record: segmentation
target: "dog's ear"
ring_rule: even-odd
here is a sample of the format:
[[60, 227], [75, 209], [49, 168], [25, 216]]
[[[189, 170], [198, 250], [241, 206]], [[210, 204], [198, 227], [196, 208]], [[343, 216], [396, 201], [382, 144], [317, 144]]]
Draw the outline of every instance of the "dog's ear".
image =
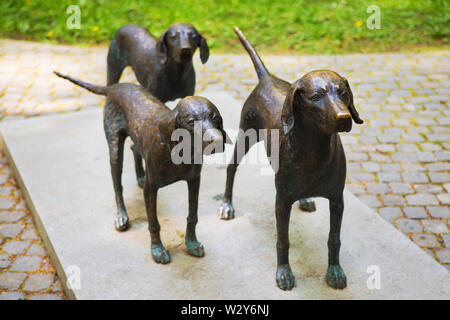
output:
[[198, 46], [200, 50], [200, 58], [202, 63], [204, 64], [208, 61], [209, 55], [209, 47], [203, 35], [197, 31], [199, 37], [199, 39], [200, 37]]
[[172, 134], [178, 127], [178, 113], [175, 111], [171, 111], [174, 112], [174, 113], [172, 117], [173, 118], [168, 121], [161, 121], [159, 125], [159, 131], [162, 139], [164, 143], [165, 143], [169, 145], [172, 143], [171, 137], [172, 139]]
[[344, 81], [346, 86], [347, 91], [349, 95], [350, 102], [348, 108], [351, 115], [355, 123], [362, 124], [364, 121], [360, 118], [358, 113], [354, 105], [353, 98], [353, 94], [351, 90], [348, 82], [346, 78], [343, 78]]
[[157, 43], [157, 44], [156, 48], [158, 53], [160, 56], [160, 63], [165, 64], [167, 63], [168, 59], [168, 49], [166, 41], [166, 37], [168, 30], [166, 30], [160, 37]]
[[294, 104], [299, 104], [300, 98], [300, 93], [302, 90], [300, 86], [300, 82], [298, 81], [292, 84], [289, 90], [284, 103], [281, 114], [281, 118], [284, 134], [288, 135], [294, 126], [295, 121], [294, 108]]

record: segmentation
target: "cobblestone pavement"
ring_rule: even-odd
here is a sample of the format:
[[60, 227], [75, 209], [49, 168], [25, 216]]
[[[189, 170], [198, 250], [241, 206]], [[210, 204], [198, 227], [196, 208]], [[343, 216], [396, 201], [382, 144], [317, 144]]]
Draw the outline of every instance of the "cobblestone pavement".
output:
[[[334, 56], [263, 56], [267, 66], [272, 73], [288, 81], [293, 81], [309, 70], [324, 68], [334, 70], [348, 78], [353, 90], [356, 105], [366, 123], [361, 126], [355, 125], [351, 133], [342, 135], [348, 162], [348, 181], [347, 188], [443, 265], [450, 269], [450, 235], [449, 231], [450, 205], [450, 119], [449, 98], [450, 50], [415, 54], [374, 54]], [[106, 77], [106, 48], [79, 48], [0, 39], [0, 107], [2, 122], [40, 115], [83, 110], [103, 106], [104, 98], [90, 93], [52, 75], [54, 69], [96, 84], [104, 84]], [[64, 299], [59, 282], [3, 154], [0, 160], [0, 299]], [[248, 55], [212, 55], [206, 65], [201, 65], [195, 56], [198, 83], [197, 92], [205, 90], [225, 90], [243, 102], [258, 81]], [[123, 81], [135, 81], [131, 70], [126, 70]]]

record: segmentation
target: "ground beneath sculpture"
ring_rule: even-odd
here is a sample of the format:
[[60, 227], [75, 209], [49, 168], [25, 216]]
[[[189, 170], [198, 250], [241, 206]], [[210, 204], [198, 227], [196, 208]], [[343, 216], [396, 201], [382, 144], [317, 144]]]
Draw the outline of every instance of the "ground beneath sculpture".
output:
[[[79, 267], [81, 288], [69, 292], [69, 297], [83, 299], [109, 298], [166, 299], [174, 298], [207, 299], [227, 298], [240, 299], [277, 299], [326, 298], [337, 299], [392, 298], [448, 298], [450, 285], [447, 271], [430, 257], [350, 193], [345, 193], [346, 203], [342, 233], [341, 263], [348, 276], [348, 288], [342, 291], [335, 291], [326, 286], [324, 278], [327, 260], [328, 210], [326, 201], [318, 201], [318, 211], [314, 213], [303, 213], [294, 208], [292, 215], [291, 232], [291, 265], [297, 278], [297, 287], [291, 292], [280, 291], [275, 284], [275, 229], [273, 212], [274, 190], [273, 175], [260, 175], [260, 167], [248, 164], [241, 166], [236, 177], [235, 202], [237, 217], [232, 222], [217, 219], [218, 195], [224, 191], [225, 165], [205, 165], [200, 194], [198, 236], [205, 246], [206, 256], [200, 260], [187, 255], [183, 243], [184, 228], [187, 211], [187, 189], [184, 183], [178, 183], [161, 190], [158, 205], [163, 240], [172, 254], [172, 263], [165, 266], [155, 264], [150, 258], [149, 239], [141, 190], [136, 186], [131, 151], [127, 148], [124, 173], [124, 192], [132, 224], [129, 232], [117, 233], [113, 226], [115, 207], [104, 136], [101, 125], [101, 109], [28, 120], [2, 124], [1, 130], [11, 164], [20, 176], [19, 182], [58, 272], [64, 284], [71, 266]], [[221, 109], [225, 128], [234, 128], [238, 123], [240, 104], [223, 93], [203, 94]], [[367, 286], [368, 266], [377, 266], [380, 271], [381, 289], [370, 290]]]

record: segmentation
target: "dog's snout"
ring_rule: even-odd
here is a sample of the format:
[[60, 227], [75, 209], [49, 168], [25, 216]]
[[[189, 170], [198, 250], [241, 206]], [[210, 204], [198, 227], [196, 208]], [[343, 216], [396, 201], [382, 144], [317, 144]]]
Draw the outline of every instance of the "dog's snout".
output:
[[183, 47], [182, 49], [181, 47], [180, 53], [181, 51], [181, 55], [186, 56], [191, 55], [192, 53], [192, 48], [188, 47]]
[[351, 130], [352, 126], [352, 120], [351, 115], [347, 108], [341, 103], [337, 103], [339, 104], [334, 105], [334, 108], [336, 120], [336, 131], [339, 132], [348, 132]]

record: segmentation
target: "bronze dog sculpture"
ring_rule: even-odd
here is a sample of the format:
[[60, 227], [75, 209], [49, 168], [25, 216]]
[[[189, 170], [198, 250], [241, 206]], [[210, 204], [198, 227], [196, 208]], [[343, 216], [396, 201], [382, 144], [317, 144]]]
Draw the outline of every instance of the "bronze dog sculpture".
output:
[[[158, 189], [181, 180], [187, 181], [189, 198], [189, 210], [187, 222], [185, 241], [189, 254], [199, 257], [204, 255], [203, 245], [197, 240], [195, 229], [197, 221], [198, 198], [202, 163], [195, 163], [192, 158], [186, 163], [174, 164], [171, 152], [175, 144], [172, 140], [172, 133], [178, 129], [185, 129], [189, 134], [189, 138], [195, 139], [194, 123], [201, 123], [202, 145], [198, 149], [194, 143], [190, 144], [203, 154], [205, 149], [213, 143], [217, 143], [223, 152], [224, 145], [229, 139], [223, 128], [222, 118], [216, 107], [206, 98], [189, 96], [179, 101], [175, 109], [171, 110], [142, 87], [138, 85], [126, 83], [115, 84], [107, 87], [97, 86], [54, 72], [58, 76], [68, 80], [94, 93], [106, 96], [104, 112], [104, 128], [109, 150], [111, 170], [118, 212], [115, 224], [116, 230], [123, 231], [128, 227], [128, 217], [124, 202], [121, 178], [122, 172], [124, 141], [129, 135], [136, 147], [134, 153], [141, 163], [143, 158], [146, 166], [144, 184], [144, 195], [151, 239], [151, 250], [153, 259], [157, 262], [164, 264], [170, 262], [170, 252], [164, 248], [160, 238], [160, 227], [157, 217], [157, 195]], [[209, 138], [205, 138], [205, 132]]]
[[[279, 166], [275, 176], [276, 195], [277, 261], [276, 282], [280, 289], [291, 290], [295, 284], [295, 279], [289, 264], [289, 241], [288, 232], [291, 207], [296, 200], [312, 197], [324, 197], [329, 200], [330, 216], [330, 230], [328, 244], [328, 267], [326, 279], [329, 286], [338, 289], [346, 288], [346, 277], [339, 263], [340, 237], [341, 222], [344, 208], [343, 196], [346, 174], [346, 163], [345, 156], [338, 132], [351, 131], [352, 119], [359, 124], [363, 123], [354, 107], [352, 93], [347, 80], [333, 71], [321, 70], [310, 72], [291, 84], [270, 74], [254, 49], [242, 33], [235, 26], [235, 31], [252, 60], [259, 78], [259, 82], [244, 104], [241, 115], [240, 129], [235, 146], [233, 161], [228, 165], [226, 188], [219, 214], [222, 219], [231, 219], [235, 216], [232, 201], [232, 191], [235, 174], [239, 163], [251, 147], [250, 142], [245, 142], [245, 152], [238, 152], [237, 148], [245, 137], [242, 133], [249, 129], [279, 129]], [[266, 141], [271, 142], [270, 130], [268, 130]], [[265, 150], [272, 150], [268, 145]]]
[[195, 90], [195, 72], [192, 61], [195, 50], [199, 46], [201, 60], [204, 65], [209, 57], [209, 48], [205, 39], [192, 25], [185, 23], [176, 23], [167, 29], [158, 40], [145, 28], [137, 25], [127, 25], [120, 28], [115, 35], [109, 47], [107, 58], [107, 86], [118, 82], [123, 71], [126, 66], [131, 66], [139, 83], [158, 99], [164, 102], [193, 95]]
[[[164, 102], [193, 95], [195, 91], [195, 83], [196, 79], [192, 59], [197, 47], [200, 47], [200, 57], [203, 64], [207, 62], [209, 55], [209, 48], [205, 39], [192, 25], [185, 23], [175, 23], [163, 33], [158, 40], [145, 28], [137, 25], [127, 25], [120, 28], [116, 33], [109, 47], [107, 58], [107, 86], [118, 82], [125, 67], [131, 66], [139, 83], [160, 101]], [[138, 156], [135, 156], [135, 166], [138, 185], [143, 188], [144, 167]], [[135, 155], [135, 148], [133, 144], [132, 149]]]

